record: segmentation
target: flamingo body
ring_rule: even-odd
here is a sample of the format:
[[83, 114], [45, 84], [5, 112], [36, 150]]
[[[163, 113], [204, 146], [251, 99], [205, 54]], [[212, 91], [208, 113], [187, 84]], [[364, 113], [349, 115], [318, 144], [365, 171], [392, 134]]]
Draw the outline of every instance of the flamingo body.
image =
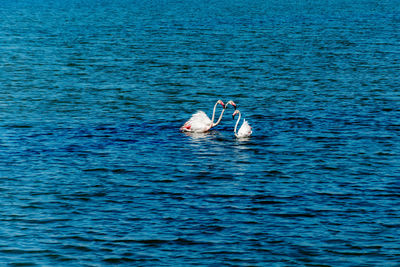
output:
[[180, 128], [181, 131], [190, 132], [206, 132], [211, 128], [213, 124], [210, 118], [202, 111], [197, 111], [196, 113], [192, 115], [190, 119]]
[[238, 131], [237, 135], [236, 135], [238, 138], [247, 137], [251, 135], [252, 133], [252, 128], [244, 118], [244, 121], [242, 125]]
[[236, 114], [239, 114], [239, 116], [235, 125], [234, 129], [234, 133], [237, 138], [241, 138], [248, 137], [252, 134], [252, 128], [245, 119], [244, 119], [243, 123], [240, 128], [238, 132], [236, 131], [237, 129], [238, 124], [241, 118], [241, 112], [238, 110], [234, 110], [236, 111], [232, 114], [233, 118]]

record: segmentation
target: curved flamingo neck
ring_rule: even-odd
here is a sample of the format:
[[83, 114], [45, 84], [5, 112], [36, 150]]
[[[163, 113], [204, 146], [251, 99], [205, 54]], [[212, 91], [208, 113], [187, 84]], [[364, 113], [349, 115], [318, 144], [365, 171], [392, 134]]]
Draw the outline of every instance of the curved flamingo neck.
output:
[[239, 115], [234, 128], [234, 133], [236, 137], [238, 137], [237, 132], [237, 127], [239, 122], [241, 118], [241, 113], [239, 110], [238, 113]]
[[218, 101], [217, 101], [214, 106], [211, 120], [212, 124], [214, 124], [215, 113], [217, 105], [218, 105]]
[[225, 111], [226, 107], [224, 108], [223, 108], [218, 119], [216, 123], [213, 123], [213, 127], [217, 126], [221, 121], [223, 115]]

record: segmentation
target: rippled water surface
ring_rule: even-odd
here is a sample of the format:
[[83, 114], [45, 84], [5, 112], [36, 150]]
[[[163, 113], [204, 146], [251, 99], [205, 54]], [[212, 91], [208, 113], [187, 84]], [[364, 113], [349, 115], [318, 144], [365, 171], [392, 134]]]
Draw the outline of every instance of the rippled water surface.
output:
[[[94, 266], [111, 264], [149, 266], [171, 265], [242, 266], [398, 266], [400, 257], [400, 1], [293, 1], [259, 0], [185, 1], [22, 1], [3, 3], [0, 9], [0, 261], [1, 265]], [[235, 101], [244, 116], [253, 127], [253, 137], [237, 141], [233, 134], [232, 106], [228, 108], [220, 125], [207, 134], [192, 135], [180, 133], [179, 128], [195, 111], [201, 109], [210, 115], [214, 104], [218, 99]]]

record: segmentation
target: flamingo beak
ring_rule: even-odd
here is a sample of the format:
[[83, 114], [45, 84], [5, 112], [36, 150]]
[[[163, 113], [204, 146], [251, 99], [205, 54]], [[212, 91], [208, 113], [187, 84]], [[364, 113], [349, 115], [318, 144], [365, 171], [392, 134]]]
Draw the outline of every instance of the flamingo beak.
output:
[[238, 114], [238, 111], [234, 110], [236, 111], [232, 114], [232, 119], [234, 119], [235, 115]]
[[236, 111], [237, 106], [236, 108], [236, 104], [232, 102], [232, 105]]

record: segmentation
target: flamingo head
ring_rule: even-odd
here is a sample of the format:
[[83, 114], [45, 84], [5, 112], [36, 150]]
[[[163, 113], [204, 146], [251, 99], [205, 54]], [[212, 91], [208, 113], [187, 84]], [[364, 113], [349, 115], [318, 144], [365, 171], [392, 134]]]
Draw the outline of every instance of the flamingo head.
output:
[[222, 100], [218, 100], [217, 103], [220, 104], [224, 109], [226, 107]]
[[226, 106], [226, 108], [229, 104], [233, 106], [236, 111], [236, 104], [231, 100], [227, 102]]
[[232, 119], [234, 119], [234, 118], [239, 112], [239, 110], [235, 110], [233, 114], [232, 115]]

